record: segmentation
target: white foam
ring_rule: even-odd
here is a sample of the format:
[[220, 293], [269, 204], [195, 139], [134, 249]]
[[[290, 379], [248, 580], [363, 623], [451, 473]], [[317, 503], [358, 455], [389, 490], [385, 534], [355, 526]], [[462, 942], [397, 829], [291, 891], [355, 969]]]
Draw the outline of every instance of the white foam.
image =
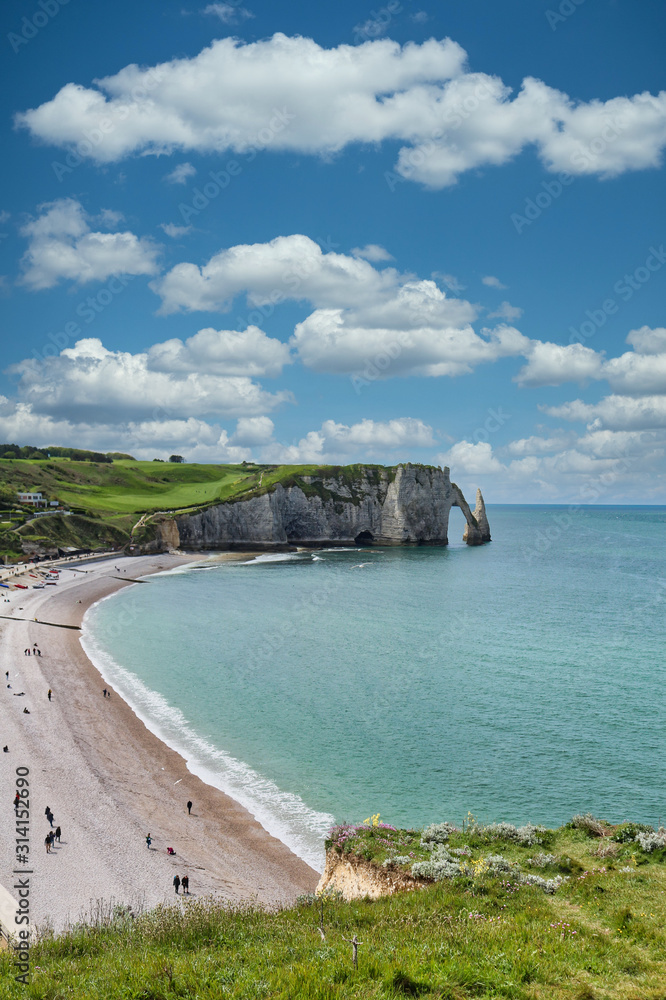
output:
[[318, 872], [323, 870], [324, 854], [323, 839], [327, 830], [336, 820], [332, 815], [312, 810], [298, 795], [281, 790], [274, 782], [198, 735], [180, 710], [169, 704], [162, 695], [146, 686], [136, 675], [119, 664], [103, 648], [90, 629], [89, 613], [101, 602], [95, 602], [85, 615], [80, 639], [82, 647], [105, 681], [116, 689], [150, 731], [184, 758], [189, 770], [204, 781], [226, 793], [244, 806], [268, 833], [276, 837]]
[[245, 562], [237, 563], [235, 565], [253, 565], [261, 563], [289, 561], [303, 559], [305, 553], [301, 552], [294, 553], [286, 552], [280, 553], [263, 553]]

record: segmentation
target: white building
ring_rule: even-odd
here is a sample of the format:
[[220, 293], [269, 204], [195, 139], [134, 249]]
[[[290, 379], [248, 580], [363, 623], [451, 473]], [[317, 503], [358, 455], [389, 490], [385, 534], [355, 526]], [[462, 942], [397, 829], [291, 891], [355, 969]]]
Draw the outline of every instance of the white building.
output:
[[19, 503], [38, 507], [46, 504], [46, 501], [40, 491], [36, 493], [30, 492], [19, 492], [17, 495]]

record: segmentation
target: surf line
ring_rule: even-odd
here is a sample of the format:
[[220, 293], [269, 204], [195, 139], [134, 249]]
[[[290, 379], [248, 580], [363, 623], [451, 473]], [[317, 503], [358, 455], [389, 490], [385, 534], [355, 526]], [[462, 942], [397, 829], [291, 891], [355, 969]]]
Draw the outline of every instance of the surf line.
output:
[[20, 621], [41, 624], [53, 627], [58, 627], [73, 630], [81, 630], [81, 626], [75, 625], [56, 623], [40, 620], [36, 618], [32, 619], [24, 618], [20, 618], [13, 616], [0, 615], [0, 618], [12, 621]]

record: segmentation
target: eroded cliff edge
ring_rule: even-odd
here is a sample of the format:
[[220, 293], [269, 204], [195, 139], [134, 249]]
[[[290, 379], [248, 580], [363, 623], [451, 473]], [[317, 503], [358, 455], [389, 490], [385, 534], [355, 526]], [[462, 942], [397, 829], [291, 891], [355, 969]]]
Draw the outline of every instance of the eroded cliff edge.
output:
[[450, 481], [449, 468], [406, 464], [390, 468], [375, 466], [354, 466], [295, 473], [277, 482], [269, 482], [228, 502], [216, 504], [195, 513], [157, 516], [153, 522], [156, 534], [152, 547], [195, 550], [335, 545], [394, 545], [417, 544], [447, 545], [450, 508], [458, 505], [466, 519], [464, 539], [471, 546], [490, 541], [490, 531], [481, 492], [477, 492], [475, 512], [471, 511], [460, 489]]

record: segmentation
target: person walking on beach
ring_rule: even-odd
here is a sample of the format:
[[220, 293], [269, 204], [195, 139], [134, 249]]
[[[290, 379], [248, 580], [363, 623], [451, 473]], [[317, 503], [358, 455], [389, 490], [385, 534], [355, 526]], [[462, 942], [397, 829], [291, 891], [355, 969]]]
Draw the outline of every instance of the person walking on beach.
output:
[[52, 688], [51, 690], [49, 687], [47, 696], [49, 701], [50, 703], [52, 699]]
[[150, 849], [152, 841], [151, 838], [150, 834], [148, 834], [145, 839], [146, 839], [146, 844], [148, 849]]
[[21, 800], [18, 792], [17, 790], [14, 800], [14, 809], [18, 809]]
[[46, 807], [45, 814], [47, 819], [52, 827], [53, 827], [53, 814], [48, 806]]
[[190, 799], [187, 803], [187, 806], [188, 814], [191, 814], [191, 809], [193, 804], [191, 800]]
[[189, 876], [184, 874], [181, 881], [182, 886], [184, 894], [189, 894]]
[[55, 832], [54, 839], [59, 843], [60, 843], [61, 837], [61, 827], [57, 825]]
[[50, 831], [47, 836], [50, 842], [50, 846], [52, 850], [54, 845], [55, 840], [55, 836], [54, 831]]
[[173, 879], [173, 883], [176, 894], [178, 894], [179, 893], [179, 889], [181, 882], [179, 875], [175, 875]]
[[51, 836], [47, 835], [44, 842], [45, 844], [46, 850], [46, 854], [51, 853], [51, 844], [50, 837]]

